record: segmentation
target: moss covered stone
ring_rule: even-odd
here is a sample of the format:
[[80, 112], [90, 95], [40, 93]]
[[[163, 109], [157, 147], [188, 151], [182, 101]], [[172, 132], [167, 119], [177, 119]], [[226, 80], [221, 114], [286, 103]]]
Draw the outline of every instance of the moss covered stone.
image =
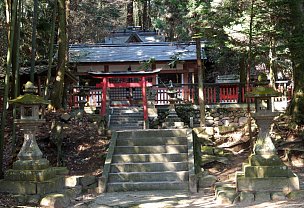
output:
[[256, 86], [258, 87], [253, 88], [251, 92], [246, 94], [247, 97], [272, 97], [281, 96], [281, 93], [275, 90], [271, 87], [267, 86]]
[[13, 104], [26, 105], [34, 105], [41, 104], [48, 105], [49, 103], [50, 102], [44, 99], [44, 98], [37, 95], [29, 94], [24, 94], [26, 95], [22, 95], [16, 98], [9, 101], [9, 103]]

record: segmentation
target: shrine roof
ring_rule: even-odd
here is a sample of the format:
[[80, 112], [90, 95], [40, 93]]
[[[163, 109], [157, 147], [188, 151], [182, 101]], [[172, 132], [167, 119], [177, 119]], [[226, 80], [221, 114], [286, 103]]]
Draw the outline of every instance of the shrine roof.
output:
[[160, 69], [154, 69], [156, 70], [146, 71], [133, 71], [115, 72], [87, 72], [91, 75], [97, 77], [129, 77], [146, 76], [151, 76], [156, 74], [160, 72], [162, 70]]
[[[196, 60], [196, 45], [192, 43], [173, 43], [165, 42], [163, 43], [156, 43], [124, 44], [117, 45], [109, 44], [78, 45], [70, 45], [69, 51], [70, 55], [70, 63], [98, 63], [121, 62], [139, 62], [148, 60], [153, 57], [157, 61], [168, 61], [172, 60], [172, 56], [176, 56], [180, 61]], [[205, 54], [203, 47], [202, 49], [202, 54]]]

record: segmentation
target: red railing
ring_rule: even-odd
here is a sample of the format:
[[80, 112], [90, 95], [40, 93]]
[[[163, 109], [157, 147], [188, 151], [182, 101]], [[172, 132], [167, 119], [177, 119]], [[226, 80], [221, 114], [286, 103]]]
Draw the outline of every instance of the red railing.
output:
[[[209, 83], [204, 85], [204, 94], [205, 104], [235, 103], [246, 103], [246, 96], [245, 98], [246, 89], [244, 84], [236, 83], [238, 84], [223, 84]], [[111, 91], [109, 91], [109, 98], [112, 102], [114, 100], [125, 101], [129, 101], [125, 103], [137, 103], [133, 101], [137, 101], [139, 102], [142, 100], [141, 89], [132, 88], [111, 88]], [[186, 102], [196, 104], [198, 104], [198, 92], [197, 85], [193, 84], [182, 85], [180, 84], [176, 86], [177, 94], [177, 98], [179, 98], [179, 103]], [[92, 88], [89, 88], [87, 98], [88, 106], [101, 107], [102, 97], [102, 90], [93, 86]], [[167, 94], [167, 87], [152, 86], [156, 90], [155, 101], [155, 105], [169, 105], [169, 97]], [[277, 82], [277, 89], [285, 95], [274, 99], [279, 102], [285, 99], [290, 100], [292, 96], [292, 90], [291, 86], [288, 86], [286, 82]], [[78, 107], [79, 96], [76, 95], [79, 91], [79, 88], [75, 88], [72, 95], [70, 99], [70, 106]], [[251, 99], [250, 102], [253, 103], [255, 99]]]

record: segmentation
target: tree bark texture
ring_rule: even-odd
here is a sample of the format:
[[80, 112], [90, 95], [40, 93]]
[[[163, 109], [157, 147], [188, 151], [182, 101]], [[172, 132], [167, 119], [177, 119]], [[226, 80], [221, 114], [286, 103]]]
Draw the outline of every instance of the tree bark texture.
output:
[[55, 109], [59, 109], [62, 108], [63, 95], [64, 85], [64, 79], [66, 66], [67, 56], [67, 45], [66, 24], [66, 4], [65, 0], [58, 0], [58, 12], [59, 26], [58, 31], [59, 35], [58, 42], [58, 58], [57, 69], [54, 86], [52, 93], [52, 104]]

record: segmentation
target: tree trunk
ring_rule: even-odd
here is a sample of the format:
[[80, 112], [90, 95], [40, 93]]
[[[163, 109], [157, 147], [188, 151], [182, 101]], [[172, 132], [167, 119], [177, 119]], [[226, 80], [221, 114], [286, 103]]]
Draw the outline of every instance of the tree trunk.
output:
[[11, 69], [12, 55], [14, 44], [13, 40], [14, 40], [15, 27], [17, 14], [17, 8], [18, 2], [19, 1], [15, 0], [13, 1], [12, 10], [12, 15], [10, 26], [10, 34], [9, 41], [10, 43], [8, 47], [7, 54], [7, 63], [5, 75], [4, 91], [3, 100], [3, 108], [1, 121], [0, 138], [0, 178], [3, 178], [3, 157], [4, 137], [4, 133], [6, 124], [8, 103], [9, 82], [9, 78]]
[[51, 31], [50, 37], [49, 48], [48, 65], [47, 80], [46, 78], [45, 90], [44, 95], [45, 99], [49, 99], [49, 88], [51, 76], [52, 69], [53, 57], [54, 46], [55, 32], [55, 27], [57, 11], [57, 2], [58, 1], [54, 2], [54, 6], [52, 19], [52, 23], [50, 33]]
[[128, 0], [127, 3], [127, 17], [126, 24], [127, 28], [129, 26], [134, 26], [133, 15], [133, 0]]
[[34, 82], [35, 67], [36, 49], [36, 34], [37, 22], [38, 4], [38, 0], [34, 0], [34, 12], [33, 16], [32, 31], [32, 37], [31, 54], [31, 63], [30, 76], [30, 80], [33, 84]]
[[[252, 48], [253, 30], [254, 12], [254, 0], [251, 0], [250, 18], [249, 33], [249, 46], [248, 57], [248, 61], [246, 77], [246, 91], [247, 93], [250, 92], [251, 71], [253, 58], [252, 53]], [[251, 148], [253, 148], [254, 142], [255, 141], [252, 141], [251, 121], [251, 114], [250, 103], [250, 99], [247, 99], [247, 112], [248, 116], [247, 121], [248, 128], [250, 141], [251, 141]]]
[[293, 29], [291, 32], [292, 37], [289, 42], [290, 49], [293, 65], [294, 75], [293, 73], [294, 81], [294, 95], [288, 110], [288, 112], [292, 117], [295, 122], [299, 124], [304, 124], [304, 58], [303, 60], [304, 54], [304, 40], [303, 36], [304, 32], [304, 12], [303, 10], [304, 0], [290, 0], [289, 3], [290, 11], [291, 15], [290, 18]]
[[64, 85], [64, 78], [66, 66], [67, 57], [66, 56], [67, 46], [66, 25], [66, 7], [65, 0], [58, 0], [58, 12], [59, 26], [58, 31], [59, 29], [58, 50], [58, 58], [57, 71], [54, 86], [52, 93], [52, 104], [55, 109], [59, 109], [62, 108], [63, 95]]
[[274, 38], [271, 38], [270, 42], [269, 57], [269, 70], [270, 86], [274, 88], [274, 89], [276, 88], [275, 84], [276, 80], [276, 70], [274, 66], [274, 61], [272, 60], [274, 60], [273, 56], [275, 52], [274, 42]]
[[143, 15], [142, 13], [143, 17], [142, 18], [143, 28], [144, 32], [146, 30], [148, 30], [148, 12], [147, 8], [148, 4], [147, 5], [147, 0], [144, 0], [143, 3]]
[[[19, 96], [20, 92], [19, 93], [20, 85], [20, 78], [19, 73], [20, 65], [19, 61], [20, 53], [19, 46], [20, 48], [20, 26], [22, 10], [22, 1], [19, 1], [18, 12], [18, 18], [16, 18], [16, 21], [15, 28], [13, 53], [12, 64], [12, 74], [14, 82], [13, 85], [14, 85], [13, 90], [13, 98], [15, 98]], [[13, 155], [15, 153], [16, 141], [16, 125], [14, 122], [12, 125], [12, 151]], [[13, 119], [16, 119], [17, 115], [17, 112], [16, 105], [13, 105]]]
[[196, 51], [197, 61], [198, 79], [198, 83], [199, 97], [200, 115], [200, 126], [205, 126], [205, 102], [203, 90], [204, 75], [205, 69], [204, 64], [202, 64], [201, 49], [201, 42], [200, 38], [196, 38]]

